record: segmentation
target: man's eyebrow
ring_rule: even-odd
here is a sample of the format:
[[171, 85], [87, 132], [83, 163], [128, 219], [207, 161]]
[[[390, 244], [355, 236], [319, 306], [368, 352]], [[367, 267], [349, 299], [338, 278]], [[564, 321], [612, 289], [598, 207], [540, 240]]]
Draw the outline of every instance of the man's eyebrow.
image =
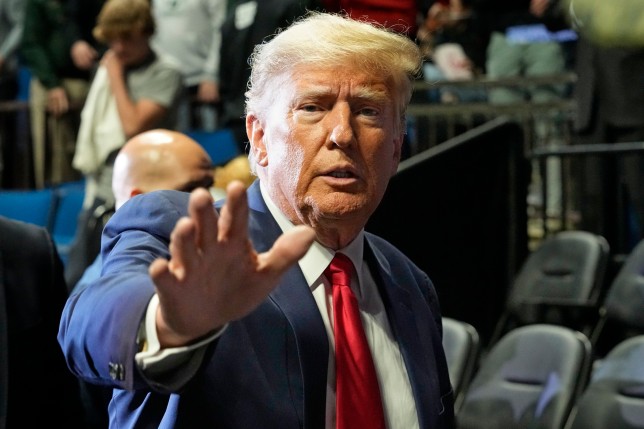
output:
[[[390, 101], [390, 97], [386, 91], [368, 86], [361, 86], [352, 91], [351, 98], [379, 102], [386, 102]], [[313, 99], [318, 98], [322, 98], [335, 95], [335, 91], [331, 87], [321, 86], [314, 87], [311, 87], [304, 89], [297, 94], [296, 101], [300, 101], [309, 98]]]
[[331, 87], [324, 86], [317, 86], [313, 87], [307, 87], [307, 88], [297, 92], [296, 100], [297, 99], [299, 100], [309, 98], [317, 98], [329, 96], [335, 94]]
[[382, 103], [391, 101], [389, 94], [385, 91], [380, 89], [376, 89], [372, 87], [359, 87], [353, 94], [353, 98], [357, 98], [370, 101], [380, 102]]

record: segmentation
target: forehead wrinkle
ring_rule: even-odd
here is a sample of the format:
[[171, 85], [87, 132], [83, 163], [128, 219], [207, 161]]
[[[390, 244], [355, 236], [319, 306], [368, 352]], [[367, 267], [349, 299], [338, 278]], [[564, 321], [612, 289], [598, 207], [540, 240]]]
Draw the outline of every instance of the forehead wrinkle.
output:
[[[379, 88], [381, 85], [374, 85], [368, 83], [353, 87], [350, 83], [350, 98], [355, 99], [360, 99], [368, 101], [385, 102], [389, 102], [388, 92]], [[306, 85], [306, 88], [299, 88], [297, 92], [299, 96], [295, 97], [299, 100], [310, 98], [322, 98], [330, 96], [335, 96], [337, 92], [332, 85], [316, 84]], [[385, 87], [384, 82], [381, 86]]]

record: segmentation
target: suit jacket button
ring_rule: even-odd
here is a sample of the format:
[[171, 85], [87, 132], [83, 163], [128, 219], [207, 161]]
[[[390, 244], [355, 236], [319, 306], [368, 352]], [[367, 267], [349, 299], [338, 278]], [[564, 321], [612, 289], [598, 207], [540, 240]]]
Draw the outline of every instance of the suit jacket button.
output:
[[122, 381], [125, 379], [124, 368], [122, 364], [119, 364], [111, 362], [109, 364], [109, 372], [110, 376], [113, 380]]

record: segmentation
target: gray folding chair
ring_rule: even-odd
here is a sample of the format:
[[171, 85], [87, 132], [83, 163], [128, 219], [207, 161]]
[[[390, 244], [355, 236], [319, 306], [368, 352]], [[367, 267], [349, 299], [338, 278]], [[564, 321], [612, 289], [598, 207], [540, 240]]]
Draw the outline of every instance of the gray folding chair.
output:
[[599, 320], [595, 327], [591, 336], [591, 340], [598, 355], [603, 356], [622, 340], [638, 335], [644, 335], [644, 240], [642, 240], [629, 254], [616, 276], [609, 286], [605, 299], [599, 309]]
[[466, 393], [463, 403], [456, 416], [458, 429], [524, 429], [528, 428], [551, 429], [562, 429], [575, 402], [588, 379], [591, 362], [591, 345], [587, 337], [579, 332], [563, 326], [540, 324], [533, 324], [513, 329], [500, 339], [483, 359]]
[[570, 429], [644, 429], [644, 335], [639, 335], [623, 341], [613, 348], [601, 361], [598, 367], [594, 370], [591, 381], [577, 403], [565, 428]]
[[455, 400], [455, 410], [459, 408], [464, 396], [467, 387], [475, 370], [480, 352], [480, 337], [477, 330], [470, 324], [462, 321], [447, 317], [443, 317], [442, 321], [443, 325], [443, 346], [445, 351], [450, 378], [453, 387]]
[[533, 323], [547, 323], [567, 326], [588, 333], [588, 326], [596, 324], [596, 316], [603, 285], [609, 253], [609, 246], [604, 237], [585, 231], [561, 231], [547, 238], [527, 257], [515, 279], [509, 293], [504, 310], [499, 319], [489, 343], [490, 346], [511, 329]]

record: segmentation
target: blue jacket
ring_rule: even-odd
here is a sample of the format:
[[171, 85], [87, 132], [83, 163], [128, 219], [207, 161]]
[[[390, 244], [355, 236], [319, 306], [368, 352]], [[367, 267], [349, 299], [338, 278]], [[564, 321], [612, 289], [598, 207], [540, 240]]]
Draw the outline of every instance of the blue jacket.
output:
[[[298, 428], [324, 429], [327, 367], [329, 344], [323, 320], [298, 264], [291, 268], [266, 300], [246, 317], [231, 323], [226, 331], [208, 347], [199, 372], [178, 392], [170, 393], [144, 379], [135, 365], [137, 332], [155, 288], [148, 274], [148, 266], [157, 256], [168, 257], [169, 236], [177, 220], [187, 214], [188, 194], [175, 191], [158, 191], [135, 197], [119, 209], [106, 226], [103, 238], [103, 277], [82, 292], [71, 296], [64, 311], [58, 338], [72, 371], [82, 379], [115, 388], [110, 408], [111, 426], [117, 428], [233, 428], [237, 429]], [[385, 240], [366, 233], [365, 257], [374, 274], [409, 374], [421, 428], [439, 429], [453, 427], [453, 398], [442, 343], [441, 315], [434, 287], [427, 275]], [[249, 234], [258, 253], [269, 249], [281, 232], [262, 198], [257, 181], [249, 189]]]

